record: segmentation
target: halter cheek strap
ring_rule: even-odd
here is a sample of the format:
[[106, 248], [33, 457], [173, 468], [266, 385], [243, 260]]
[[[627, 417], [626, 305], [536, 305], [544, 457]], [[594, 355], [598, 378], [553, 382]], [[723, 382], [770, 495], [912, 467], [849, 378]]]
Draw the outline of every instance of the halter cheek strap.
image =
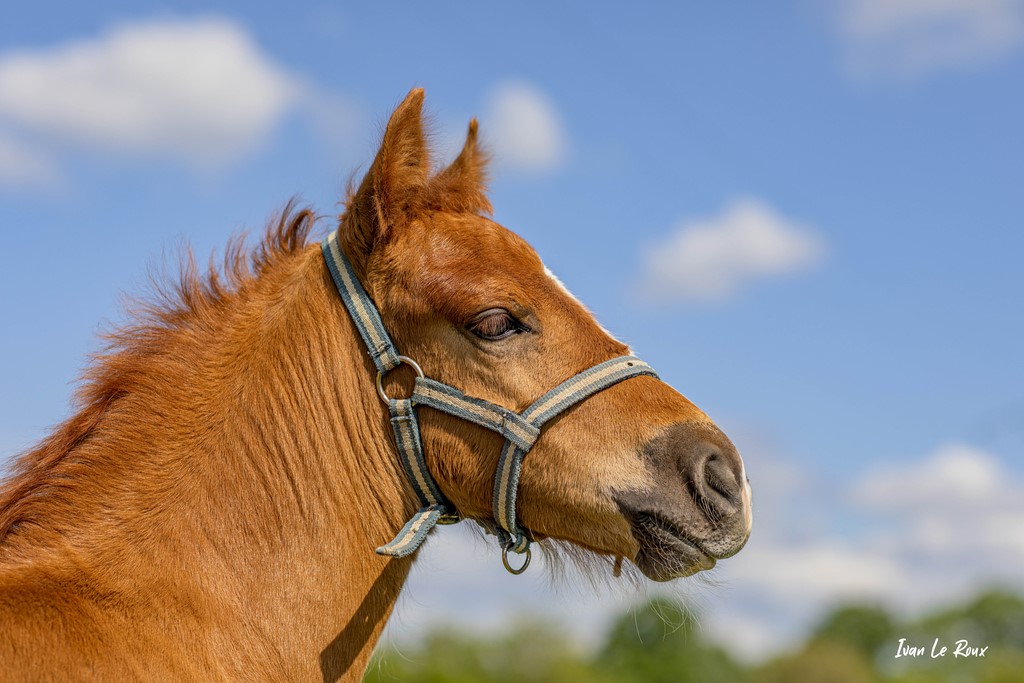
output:
[[[521, 573], [529, 562], [530, 537], [517, 523], [516, 504], [522, 462], [539, 437], [544, 423], [594, 394], [625, 379], [641, 375], [658, 376], [650, 366], [632, 355], [608, 360], [578, 374], [546, 393], [520, 414], [485, 400], [467, 395], [454, 387], [426, 377], [415, 361], [399, 354], [388, 334], [376, 307], [360, 283], [351, 265], [339, 248], [336, 230], [322, 242], [322, 251], [331, 276], [367, 348], [377, 370], [377, 391], [388, 406], [399, 457], [409, 480], [421, 503], [421, 507], [389, 543], [376, 549], [377, 554], [404, 557], [415, 551], [436, 524], [454, 523], [460, 520], [459, 514], [442, 493], [427, 468], [423, 453], [416, 413], [416, 405], [424, 405], [469, 421], [498, 433], [505, 438], [495, 477], [493, 497], [494, 517], [506, 567], [511, 573]], [[408, 399], [389, 398], [383, 390], [382, 378], [399, 364], [409, 364], [417, 373], [414, 391]], [[506, 558], [509, 551], [527, 554], [525, 563], [518, 569], [513, 569]]]

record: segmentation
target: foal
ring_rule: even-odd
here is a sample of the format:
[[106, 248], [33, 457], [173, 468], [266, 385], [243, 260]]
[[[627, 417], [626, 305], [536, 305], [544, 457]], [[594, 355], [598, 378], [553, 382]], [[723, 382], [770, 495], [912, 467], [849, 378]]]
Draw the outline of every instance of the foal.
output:
[[[225, 278], [185, 272], [176, 294], [150, 306], [137, 323], [114, 334], [108, 351], [87, 371], [75, 414], [21, 459], [0, 494], [0, 677], [9, 680], [359, 680], [413, 560], [375, 554], [420, 507], [374, 384], [376, 369], [318, 245], [307, 243], [315, 219], [309, 211], [286, 211], [252, 256], [231, 248]], [[358, 189], [349, 196], [334, 239], [338, 250], [375, 305], [397, 348], [416, 361], [428, 377], [494, 404], [510, 421], [551, 388], [586, 369], [628, 354], [555, 279], [524, 240], [488, 219], [484, 156], [477, 146], [474, 120], [460, 155], [445, 169], [433, 174], [421, 122], [423, 91], [413, 90], [393, 113], [374, 161]], [[528, 541], [554, 537], [606, 556], [628, 558], [655, 581], [697, 572], [740, 550], [750, 532], [750, 493], [740, 458], [732, 444], [695, 405], [646, 372], [609, 386], [553, 417], [544, 426], [522, 469], [512, 521]], [[496, 528], [491, 496], [503, 438], [494, 431], [423, 404], [418, 409], [426, 473], [457, 515]], [[382, 378], [384, 396], [408, 396], [413, 373], [405, 365]]]

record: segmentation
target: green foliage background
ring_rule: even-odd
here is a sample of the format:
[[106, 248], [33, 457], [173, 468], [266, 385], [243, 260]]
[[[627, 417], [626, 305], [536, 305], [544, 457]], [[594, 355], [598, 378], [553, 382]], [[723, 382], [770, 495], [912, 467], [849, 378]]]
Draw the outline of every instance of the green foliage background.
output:
[[[519, 623], [500, 636], [487, 637], [444, 629], [429, 634], [419, 645], [381, 648], [364, 678], [367, 683], [742, 683], [1024, 683], [1024, 598], [1013, 593], [993, 589], [965, 603], [936, 611], [910, 621], [900, 621], [879, 604], [849, 604], [829, 612], [797, 649], [756, 665], [744, 664], [724, 649], [705, 640], [693, 615], [680, 603], [659, 597], [621, 615], [610, 628], [600, 648], [593, 652], [580, 651], [557, 626], [543, 623]], [[954, 643], [961, 639], [989, 648], [983, 658], [953, 658]], [[895, 657], [900, 637], [912, 645], [926, 647], [922, 657]], [[934, 639], [950, 648], [945, 657], [930, 657]]]

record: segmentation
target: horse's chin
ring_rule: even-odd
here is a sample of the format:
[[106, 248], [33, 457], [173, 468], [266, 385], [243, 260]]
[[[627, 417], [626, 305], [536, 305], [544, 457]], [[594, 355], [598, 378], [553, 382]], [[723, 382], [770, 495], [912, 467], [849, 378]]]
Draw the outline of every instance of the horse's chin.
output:
[[633, 562], [648, 579], [661, 582], [689, 576], [714, 567], [717, 560], [710, 555], [695, 541], [689, 538], [676, 527], [657, 514], [645, 512], [636, 512], [628, 515], [633, 535], [640, 547]]

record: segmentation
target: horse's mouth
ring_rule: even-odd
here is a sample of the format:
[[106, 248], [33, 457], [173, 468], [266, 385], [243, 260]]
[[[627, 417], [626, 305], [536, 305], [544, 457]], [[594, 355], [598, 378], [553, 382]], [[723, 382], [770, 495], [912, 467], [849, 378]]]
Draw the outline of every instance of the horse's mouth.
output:
[[630, 524], [633, 535], [640, 547], [634, 562], [644, 575], [655, 581], [668, 581], [673, 579], [692, 575], [700, 571], [710, 569], [716, 565], [716, 559], [703, 549], [697, 541], [687, 535], [683, 530], [659, 513], [651, 511], [636, 511], [622, 510]]

